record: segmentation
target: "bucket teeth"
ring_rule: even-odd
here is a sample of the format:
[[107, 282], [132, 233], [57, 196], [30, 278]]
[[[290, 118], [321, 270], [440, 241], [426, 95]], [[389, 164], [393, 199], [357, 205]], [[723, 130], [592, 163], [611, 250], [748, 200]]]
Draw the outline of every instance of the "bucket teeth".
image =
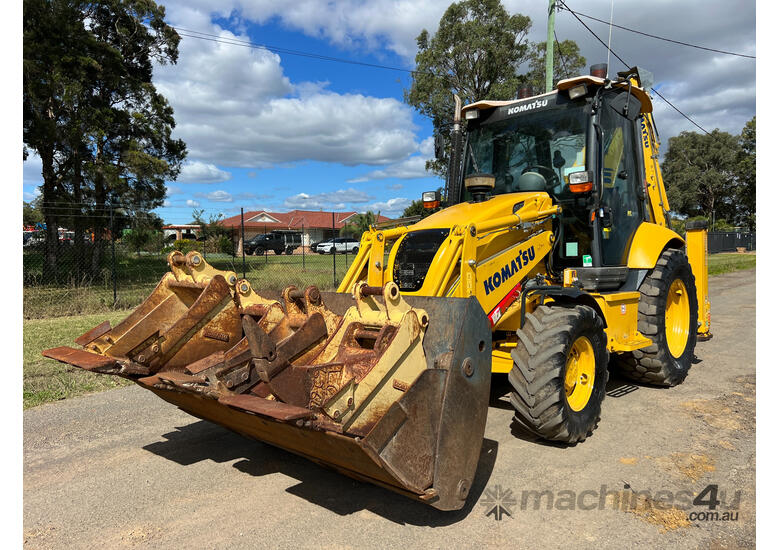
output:
[[[432, 502], [431, 488], [442, 408], [451, 371], [462, 377], [459, 367], [451, 369], [452, 349], [441, 355], [449, 360], [427, 356], [423, 343], [430, 319], [426, 310], [409, 306], [394, 283], [375, 288], [359, 282], [351, 295], [329, 293], [327, 301], [316, 287], [286, 287], [277, 301], [258, 295], [247, 280], [238, 278], [234, 272], [215, 270], [198, 252], [172, 253], [167, 257], [170, 269], [147, 299], [114, 328], [105, 322], [76, 339], [82, 349], [63, 347], [45, 351], [46, 356], [92, 372], [126, 377], [196, 416], [209, 419], [240, 432], [332, 465], [353, 475]], [[486, 413], [489, 376], [478, 383]], [[280, 423], [293, 430], [308, 430], [305, 439], [281, 428]], [[456, 299], [460, 313], [465, 311], [468, 301]], [[489, 355], [486, 351], [483, 363], [489, 373]], [[448, 325], [468, 327], [449, 318]], [[454, 504], [440, 501], [439, 506], [450, 507]], [[425, 448], [414, 448], [418, 440]]]

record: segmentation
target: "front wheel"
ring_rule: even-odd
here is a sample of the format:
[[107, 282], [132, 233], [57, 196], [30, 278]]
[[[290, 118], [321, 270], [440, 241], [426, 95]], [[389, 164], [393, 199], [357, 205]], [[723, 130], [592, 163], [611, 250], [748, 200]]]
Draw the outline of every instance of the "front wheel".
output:
[[687, 376], [693, 359], [697, 332], [698, 306], [694, 276], [685, 254], [678, 249], [668, 249], [660, 256], [654, 269], [646, 277], [639, 289], [640, 295], [638, 322], [638, 331], [654, 342], [650, 346], [617, 356], [616, 362], [623, 374], [632, 379], [661, 386], [674, 386], [682, 382]]
[[608, 355], [603, 321], [593, 308], [581, 305], [556, 305], [551, 307], [543, 305], [527, 316], [524, 327], [517, 331], [518, 345], [511, 353], [514, 363], [508, 378], [515, 391], [511, 393], [510, 400], [516, 411], [515, 420], [526, 430], [545, 439], [574, 443], [584, 440], [596, 428], [608, 378]]
[[356, 247], [353, 247], [351, 251], [353, 254], [357, 254], [359, 250], [359, 247], [355, 246]]

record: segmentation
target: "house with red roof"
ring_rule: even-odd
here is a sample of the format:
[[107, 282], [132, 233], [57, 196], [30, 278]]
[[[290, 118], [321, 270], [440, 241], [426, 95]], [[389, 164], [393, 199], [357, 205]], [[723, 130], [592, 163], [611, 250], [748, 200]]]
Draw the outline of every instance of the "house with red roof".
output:
[[[301, 235], [302, 246], [307, 247], [314, 243], [339, 236], [339, 232], [357, 212], [341, 212], [295, 210], [288, 212], [279, 212], [257, 211], [244, 213], [244, 238], [248, 240], [257, 235], [271, 232], [280, 233], [296, 233]], [[219, 221], [221, 225], [232, 229], [237, 250], [241, 251], [241, 214]], [[387, 222], [390, 218], [379, 215], [376, 222]]]

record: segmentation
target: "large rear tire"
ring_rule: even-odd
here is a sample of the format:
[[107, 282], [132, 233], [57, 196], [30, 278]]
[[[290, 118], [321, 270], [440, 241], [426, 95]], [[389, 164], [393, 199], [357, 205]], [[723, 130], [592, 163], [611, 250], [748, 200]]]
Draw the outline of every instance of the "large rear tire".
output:
[[580, 305], [572, 306], [538, 306], [535, 311], [527, 316], [524, 327], [517, 331], [518, 344], [512, 354], [514, 365], [509, 374], [509, 380], [515, 391], [510, 394], [510, 400], [516, 411], [515, 419], [527, 431], [546, 439], [574, 443], [584, 440], [595, 428], [598, 423], [608, 375], [608, 356], [603, 321], [592, 308]]
[[682, 251], [675, 249], [666, 249], [659, 258], [655, 267], [647, 276], [639, 289], [640, 293], [638, 328], [642, 334], [653, 341], [652, 345], [632, 352], [619, 354], [615, 361], [623, 374], [632, 379], [651, 384], [665, 386], [674, 386], [682, 382], [687, 376], [693, 359], [697, 333], [698, 307], [694, 277], [686, 256]]

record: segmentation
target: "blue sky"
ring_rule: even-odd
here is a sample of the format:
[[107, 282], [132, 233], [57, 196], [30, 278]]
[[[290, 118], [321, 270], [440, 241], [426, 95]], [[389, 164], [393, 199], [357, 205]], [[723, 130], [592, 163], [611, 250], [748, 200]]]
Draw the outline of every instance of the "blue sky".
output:
[[[178, 181], [169, 183], [166, 205], [157, 211], [167, 223], [189, 222], [193, 207], [229, 217], [241, 209], [283, 211], [294, 209], [378, 211], [395, 217], [424, 191], [438, 187], [442, 181], [425, 173], [424, 161], [432, 156], [431, 124], [403, 102], [403, 90], [409, 86], [409, 73], [325, 61], [183, 36], [177, 65], [156, 68], [154, 82], [175, 108], [178, 136], [186, 141], [190, 153]], [[433, 33], [448, 2], [400, 0], [340, 1], [300, 0], [292, 4], [268, 0], [227, 0], [217, 3], [204, 0], [163, 1], [169, 23], [177, 27], [220, 36], [222, 40], [240, 40], [323, 55], [411, 69], [416, 49], [415, 38], [424, 27]], [[703, 126], [738, 133], [755, 111], [755, 61], [676, 46], [615, 30], [611, 44], [620, 55], [656, 74], [656, 85], [671, 100]], [[676, 39], [755, 55], [755, 4], [748, 2], [720, 2], [654, 3], [626, 0], [615, 4], [614, 22]], [[568, 14], [559, 11], [556, 26], [559, 38], [577, 40], [589, 63], [606, 61], [606, 51]], [[546, 1], [504, 0], [508, 11], [532, 16], [530, 40], [544, 39]], [[655, 116], [663, 138], [694, 127], [657, 100]], [[566, 3], [574, 10], [609, 19], [609, 0], [571, 0]], [[34, 156], [25, 165], [23, 190], [26, 201], [32, 198], [40, 181], [40, 163]], [[607, 26], [589, 21], [593, 29], [606, 40]]]

